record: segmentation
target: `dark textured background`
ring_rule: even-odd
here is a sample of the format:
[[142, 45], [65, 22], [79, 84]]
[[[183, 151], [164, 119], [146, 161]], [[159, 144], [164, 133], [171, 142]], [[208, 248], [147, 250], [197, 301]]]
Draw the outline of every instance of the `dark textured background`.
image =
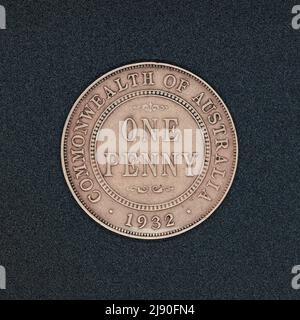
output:
[[[1, 161], [0, 166], [0, 264], [7, 268], [7, 290], [0, 291], [0, 299], [82, 298], [117, 299], [251, 299], [300, 298], [300, 292], [291, 289], [291, 266], [300, 263], [299, 158], [300, 32], [291, 28], [291, 9], [296, 1], [68, 1], [1, 1], [7, 11], [7, 30], [0, 30]], [[60, 163], [60, 139], [64, 123], [72, 105], [83, 90], [99, 76], [118, 66], [145, 60], [168, 62], [190, 70], [211, 84], [226, 102], [235, 122], [239, 139], [239, 166], [232, 189], [217, 212], [203, 224], [180, 236], [160, 241], [149, 242], [131, 239], [112, 233], [91, 220], [75, 202], [64, 180]]]

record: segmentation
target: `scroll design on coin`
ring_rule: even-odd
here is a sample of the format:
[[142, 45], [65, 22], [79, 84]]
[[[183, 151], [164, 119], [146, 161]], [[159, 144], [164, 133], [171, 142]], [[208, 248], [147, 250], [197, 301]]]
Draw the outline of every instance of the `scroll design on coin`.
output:
[[137, 110], [142, 109], [149, 112], [161, 111], [165, 111], [169, 109], [170, 108], [166, 105], [153, 104], [151, 101], [147, 104], [137, 105], [132, 106], [133, 111], [134, 110]]
[[127, 187], [127, 190], [132, 192], [143, 193], [148, 193], [150, 192], [155, 193], [170, 192], [174, 190], [175, 188], [174, 186], [170, 186], [154, 185], [151, 186], [147, 185], [140, 186], [134, 185], [132, 185]]

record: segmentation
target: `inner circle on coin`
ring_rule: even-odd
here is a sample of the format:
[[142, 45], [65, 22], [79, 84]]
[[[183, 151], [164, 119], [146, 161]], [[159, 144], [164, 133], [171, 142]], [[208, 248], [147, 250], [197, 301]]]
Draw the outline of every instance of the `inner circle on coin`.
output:
[[63, 171], [68, 185], [75, 199], [85, 212], [96, 221], [105, 227], [120, 234], [141, 239], [158, 239], [176, 235], [195, 227], [211, 215], [224, 199], [232, 183], [236, 169], [238, 152], [236, 131], [227, 107], [215, 91], [203, 80], [190, 72], [176, 66], [162, 63], [147, 62], [123, 66], [102, 76], [86, 89], [74, 104], [66, 121], [62, 137], [61, 154]]
[[[125, 95], [107, 107], [107, 108], [100, 116], [93, 131], [91, 142], [91, 162], [96, 177], [103, 190], [115, 200], [124, 205], [137, 210], [142, 210], [153, 211], [171, 208], [184, 201], [196, 191], [205, 175], [208, 165], [210, 157], [210, 142], [206, 127], [197, 111], [188, 103], [176, 95], [160, 90], [142, 90]], [[201, 168], [198, 174], [193, 176], [192, 185], [189, 177], [181, 185], [176, 187], [172, 186], [168, 187], [172, 192], [160, 192], [167, 174], [159, 176], [156, 169], [155, 175], [156, 183], [156, 198], [150, 197], [147, 191], [146, 183], [151, 183], [154, 177], [147, 172], [143, 172], [143, 186], [139, 193], [135, 190], [134, 185], [141, 182], [139, 176], [132, 175], [128, 184], [128, 177], [123, 174], [122, 167], [119, 168], [119, 172], [105, 177], [102, 173], [101, 167], [96, 160], [96, 136], [105, 124], [105, 120], [112, 114], [115, 115], [107, 127], [112, 128], [114, 124], [118, 124], [117, 119], [123, 116], [127, 119], [132, 119], [132, 110], [140, 109], [138, 117], [141, 122], [147, 118], [150, 106], [152, 106], [151, 114], [155, 116], [159, 115], [165, 109], [169, 108], [170, 111], [186, 113], [185, 125], [189, 128], [199, 128], [201, 131], [201, 160]], [[171, 175], [168, 177], [169, 181], [173, 178], [171, 183], [175, 184], [181, 172], [181, 179], [185, 178], [185, 163], [178, 163], [175, 177]], [[121, 106], [125, 109], [119, 115], [114, 111]], [[119, 183], [125, 179], [124, 185]], [[161, 203], [159, 199], [166, 201]], [[116, 132], [119, 128], [114, 128]], [[114, 172], [118, 169], [114, 167]], [[159, 169], [164, 170], [163, 166]]]

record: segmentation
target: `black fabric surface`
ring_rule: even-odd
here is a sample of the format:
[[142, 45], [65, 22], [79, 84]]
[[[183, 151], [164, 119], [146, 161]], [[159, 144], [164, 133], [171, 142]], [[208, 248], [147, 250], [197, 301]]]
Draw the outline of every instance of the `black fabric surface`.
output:
[[[300, 32], [291, 28], [293, 1], [83, 1], [2, 1], [7, 10], [7, 30], [0, 30], [1, 161], [0, 166], [1, 177], [0, 244], [0, 264], [7, 268], [7, 290], [0, 290], [0, 299], [61, 299], [65, 298], [106, 299], [299, 299], [300, 292], [291, 288], [291, 266], [300, 263], [299, 160]], [[239, 140], [239, 162], [235, 181], [223, 204], [206, 222], [186, 233], [170, 239], [149, 242], [127, 238], [110, 232], [90, 219], [76, 203], [64, 180], [60, 162], [60, 140], [64, 123], [72, 105], [83, 90], [98, 77], [116, 67], [139, 61], [157, 61], [170, 63], [186, 68], [206, 80], [220, 95], [228, 106], [236, 126]]]

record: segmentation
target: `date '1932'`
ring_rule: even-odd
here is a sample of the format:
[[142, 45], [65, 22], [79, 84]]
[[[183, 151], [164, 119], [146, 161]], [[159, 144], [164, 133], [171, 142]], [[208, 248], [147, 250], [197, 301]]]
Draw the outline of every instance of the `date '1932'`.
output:
[[173, 213], [169, 213], [165, 215], [163, 221], [162, 220], [158, 215], [154, 215], [150, 218], [143, 214], [139, 215], [138, 215], [135, 220], [133, 213], [129, 213], [127, 216], [127, 220], [126, 221], [125, 226], [132, 227], [134, 227], [133, 222], [134, 219], [137, 224], [138, 229], [143, 229], [148, 223], [149, 221], [151, 224], [151, 228], [154, 230], [160, 229], [163, 223], [164, 223], [166, 227], [172, 227], [175, 225]]

